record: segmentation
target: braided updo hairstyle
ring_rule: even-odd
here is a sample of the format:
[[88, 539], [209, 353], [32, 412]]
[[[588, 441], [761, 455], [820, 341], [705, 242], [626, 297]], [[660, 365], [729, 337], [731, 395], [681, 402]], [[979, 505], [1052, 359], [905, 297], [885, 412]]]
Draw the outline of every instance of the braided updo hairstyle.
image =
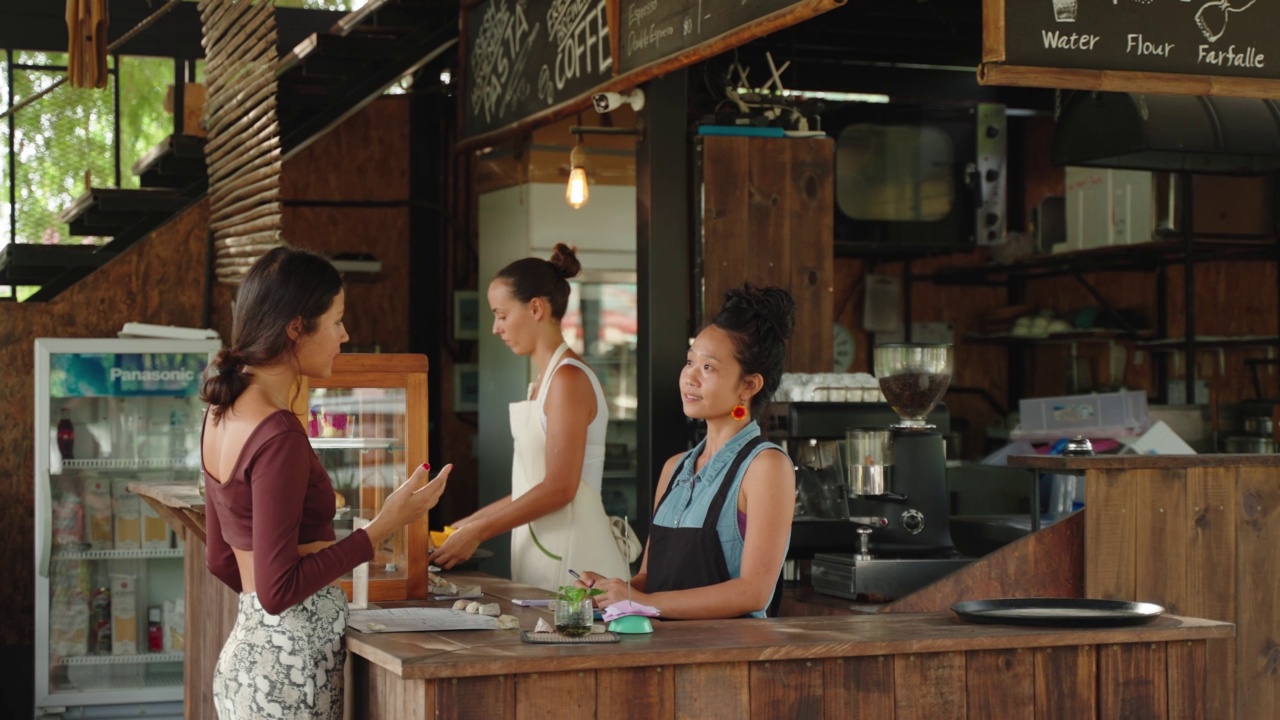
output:
[[303, 336], [314, 332], [319, 318], [328, 311], [343, 286], [341, 275], [327, 258], [305, 250], [282, 246], [272, 249], [253, 264], [236, 293], [231, 343], [218, 353], [202, 387], [201, 399], [210, 405], [216, 424], [249, 384], [249, 376], [242, 372], [245, 367], [270, 365], [287, 358], [294, 350], [287, 332], [288, 325], [296, 318], [301, 318]]
[[570, 290], [568, 280], [578, 275], [581, 270], [581, 265], [576, 256], [576, 250], [562, 243], [557, 243], [549, 260], [531, 257], [514, 261], [498, 271], [494, 278], [505, 281], [512, 296], [525, 305], [535, 298], [544, 297], [549, 299], [552, 317], [557, 321], [562, 319], [567, 309]]
[[710, 324], [727, 332], [733, 343], [735, 357], [741, 367], [744, 376], [759, 373], [763, 379], [763, 387], [751, 400], [752, 417], [760, 417], [777, 388], [784, 370], [787, 354], [786, 343], [794, 329], [796, 310], [795, 302], [787, 291], [777, 287], [755, 287], [748, 283], [739, 288], [727, 291], [722, 307]]

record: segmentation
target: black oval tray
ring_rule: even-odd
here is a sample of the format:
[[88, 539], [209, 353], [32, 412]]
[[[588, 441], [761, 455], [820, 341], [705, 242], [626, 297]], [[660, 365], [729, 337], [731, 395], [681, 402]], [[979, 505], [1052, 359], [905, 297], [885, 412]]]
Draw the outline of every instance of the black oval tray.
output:
[[951, 609], [962, 619], [974, 623], [1059, 627], [1108, 627], [1134, 625], [1149, 622], [1165, 612], [1162, 606], [1151, 603], [1081, 598], [1004, 598], [961, 602], [952, 605]]

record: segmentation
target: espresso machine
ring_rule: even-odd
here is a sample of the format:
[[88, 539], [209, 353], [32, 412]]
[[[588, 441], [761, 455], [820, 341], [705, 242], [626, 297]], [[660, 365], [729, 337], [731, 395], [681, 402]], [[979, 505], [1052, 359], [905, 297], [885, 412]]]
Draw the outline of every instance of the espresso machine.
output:
[[877, 346], [874, 351], [875, 372], [890, 412], [883, 423], [846, 426], [844, 447], [846, 474], [848, 519], [854, 524], [857, 542], [854, 553], [815, 553], [811, 567], [815, 591], [854, 599], [887, 600], [903, 596], [967, 564], [971, 560], [957, 555], [951, 541], [944, 436], [927, 418], [947, 389], [953, 372], [954, 350], [950, 345], [893, 344]]

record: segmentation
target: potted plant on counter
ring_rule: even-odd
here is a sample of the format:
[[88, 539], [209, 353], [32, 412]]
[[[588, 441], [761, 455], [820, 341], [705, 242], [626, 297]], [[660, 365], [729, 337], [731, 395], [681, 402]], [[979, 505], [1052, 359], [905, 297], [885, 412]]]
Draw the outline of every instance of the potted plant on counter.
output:
[[581, 636], [590, 633], [593, 622], [594, 608], [590, 598], [604, 593], [600, 589], [571, 586], [560, 586], [558, 592], [554, 594], [555, 600], [552, 604], [555, 628], [558, 633], [568, 636]]

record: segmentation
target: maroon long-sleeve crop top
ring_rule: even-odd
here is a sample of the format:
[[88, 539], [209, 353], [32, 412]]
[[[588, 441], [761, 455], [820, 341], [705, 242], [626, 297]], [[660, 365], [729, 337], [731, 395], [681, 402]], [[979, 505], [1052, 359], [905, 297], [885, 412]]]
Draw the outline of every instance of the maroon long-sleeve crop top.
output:
[[210, 572], [239, 594], [243, 588], [233, 548], [253, 551], [256, 590], [263, 609], [276, 616], [332, 582], [356, 566], [373, 558], [373, 547], [363, 529], [328, 547], [307, 556], [299, 556], [298, 545], [336, 539], [332, 524], [336, 504], [331, 480], [316, 456], [298, 418], [284, 409], [267, 417], [249, 434], [229, 478], [220, 484], [203, 465], [206, 493], [206, 562]]

